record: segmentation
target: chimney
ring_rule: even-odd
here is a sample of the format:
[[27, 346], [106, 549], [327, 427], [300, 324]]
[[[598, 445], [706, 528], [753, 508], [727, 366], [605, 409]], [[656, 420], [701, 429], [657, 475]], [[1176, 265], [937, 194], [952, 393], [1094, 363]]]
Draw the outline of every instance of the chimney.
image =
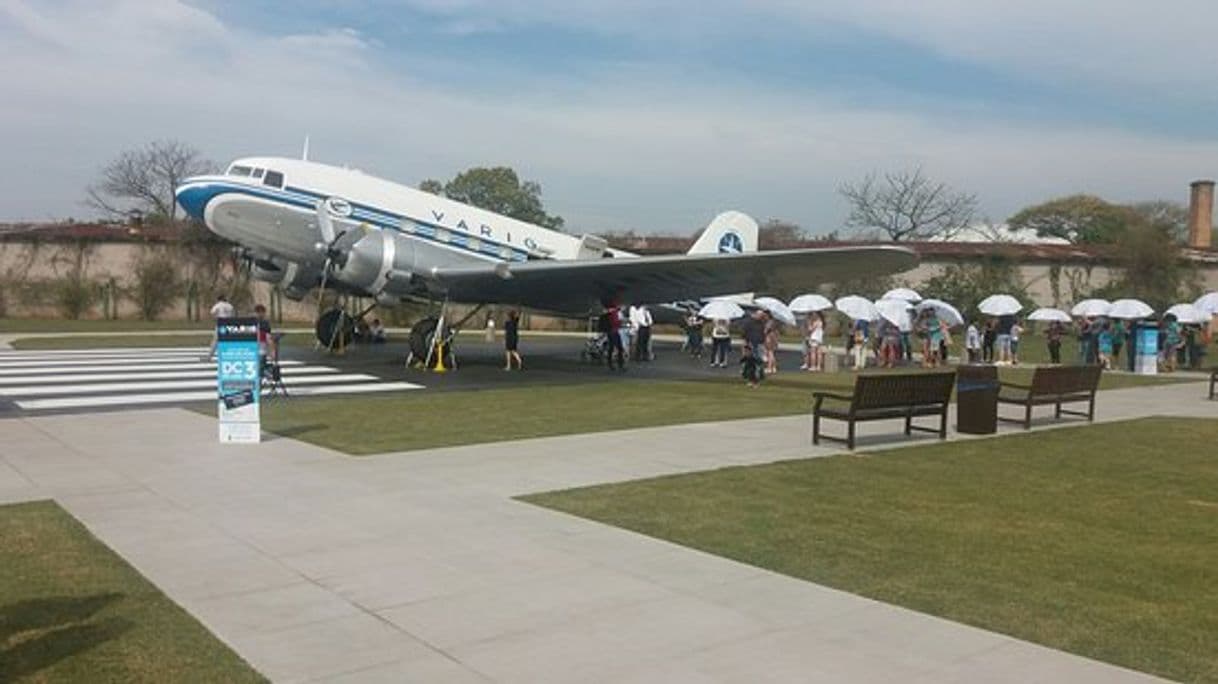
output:
[[1189, 219], [1189, 246], [1196, 249], [1207, 249], [1211, 247], [1211, 241], [1213, 226], [1213, 210], [1215, 182], [1211, 180], [1197, 180], [1190, 184], [1191, 189]]

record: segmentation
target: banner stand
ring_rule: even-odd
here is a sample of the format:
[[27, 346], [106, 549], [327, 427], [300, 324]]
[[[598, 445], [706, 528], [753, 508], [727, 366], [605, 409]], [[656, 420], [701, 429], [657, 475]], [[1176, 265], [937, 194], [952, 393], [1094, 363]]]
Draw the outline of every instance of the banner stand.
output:
[[1135, 324], [1136, 344], [1136, 352], [1134, 372], [1139, 375], [1156, 375], [1158, 364], [1158, 337], [1159, 331], [1157, 325], [1147, 322], [1139, 322]]
[[217, 370], [219, 442], [247, 444], [260, 442], [260, 393], [261, 363], [258, 340], [258, 318], [222, 318], [217, 320]]

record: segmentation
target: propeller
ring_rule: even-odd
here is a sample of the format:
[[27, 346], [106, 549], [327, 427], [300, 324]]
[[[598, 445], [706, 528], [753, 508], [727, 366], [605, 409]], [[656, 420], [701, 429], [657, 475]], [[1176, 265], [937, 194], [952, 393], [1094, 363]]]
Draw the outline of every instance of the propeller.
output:
[[324, 242], [316, 244], [317, 251], [325, 254], [325, 260], [322, 271], [322, 278], [318, 295], [318, 313], [320, 317], [324, 301], [325, 292], [331, 270], [334, 263], [343, 259], [344, 253], [338, 249], [338, 244], [347, 231], [338, 231], [327, 208], [328, 200], [323, 200], [318, 202], [316, 209], [317, 224]]

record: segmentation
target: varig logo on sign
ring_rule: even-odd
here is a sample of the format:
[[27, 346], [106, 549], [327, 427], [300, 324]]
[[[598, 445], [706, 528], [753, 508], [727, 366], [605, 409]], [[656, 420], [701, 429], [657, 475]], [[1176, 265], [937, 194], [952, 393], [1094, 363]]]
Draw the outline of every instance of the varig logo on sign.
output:
[[217, 329], [219, 334], [222, 338], [226, 336], [243, 336], [257, 335], [258, 329], [257, 322], [253, 323], [219, 323]]

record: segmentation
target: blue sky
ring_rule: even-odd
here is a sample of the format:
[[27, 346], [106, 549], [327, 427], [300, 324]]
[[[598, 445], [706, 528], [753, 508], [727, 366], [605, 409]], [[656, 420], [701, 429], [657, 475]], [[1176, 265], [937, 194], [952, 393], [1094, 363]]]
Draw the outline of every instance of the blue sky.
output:
[[738, 208], [757, 217], [795, 220], [817, 234], [841, 227], [847, 211], [835, 188], [870, 171], [922, 166], [928, 174], [978, 195], [985, 214], [998, 221], [1030, 202], [1084, 190], [1118, 200], [1185, 199], [1188, 180], [1218, 175], [1217, 9], [1212, 3], [1182, 0], [1160, 7], [1124, 0], [1104, 3], [1034, 0], [1017, 3], [954, 0], [821, 2], [782, 1], [673, 3], [488, 0], [358, 0], [275, 2], [97, 0], [92, 2], [9, 0], [0, 3], [0, 57], [15, 67], [0, 74], [0, 86], [29, 106], [0, 113], [0, 139], [13, 163], [1, 172], [12, 193], [0, 201], [0, 220], [88, 215], [78, 202], [98, 166], [126, 147], [157, 137], [180, 137], [218, 161], [249, 153], [296, 154], [305, 133], [312, 137], [315, 157], [413, 184], [426, 177], [447, 177], [471, 165], [508, 164], [543, 184], [545, 204], [577, 231], [691, 232], [721, 209]]

